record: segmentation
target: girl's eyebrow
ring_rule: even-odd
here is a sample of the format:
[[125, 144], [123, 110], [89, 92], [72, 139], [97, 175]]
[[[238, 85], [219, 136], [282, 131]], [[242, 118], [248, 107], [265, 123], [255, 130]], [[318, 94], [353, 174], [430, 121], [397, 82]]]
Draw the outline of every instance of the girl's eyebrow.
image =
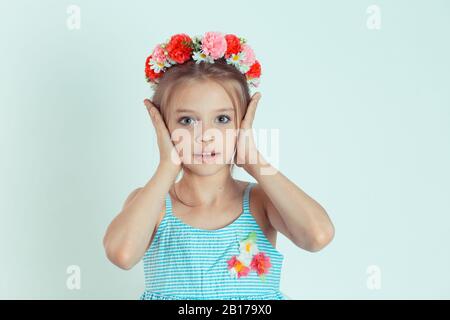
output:
[[234, 111], [234, 108], [222, 108], [220, 109], [214, 110], [218, 112], [229, 111]]
[[[178, 113], [185, 112], [190, 112], [194, 113], [197, 111], [193, 109], [179, 109], [175, 111]], [[234, 111], [234, 109], [232, 108], [223, 108], [214, 110], [216, 112], [230, 111]]]
[[177, 113], [186, 112], [191, 112], [195, 113], [195, 110], [189, 109], [177, 109], [176, 111]]

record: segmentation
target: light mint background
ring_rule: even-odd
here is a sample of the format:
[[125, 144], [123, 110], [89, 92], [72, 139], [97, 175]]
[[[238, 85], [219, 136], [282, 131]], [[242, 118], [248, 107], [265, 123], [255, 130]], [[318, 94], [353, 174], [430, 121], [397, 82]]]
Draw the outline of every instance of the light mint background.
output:
[[[262, 65], [261, 99], [254, 124], [254, 128], [279, 128], [281, 141], [279, 170], [324, 206], [335, 224], [337, 237], [322, 252], [310, 253], [298, 248], [280, 234], [277, 246], [286, 256], [281, 283], [281, 290], [293, 299], [334, 298], [387, 299], [450, 298], [450, 88], [449, 1], [245, 1], [240, 3], [219, 1], [198, 2], [176, 1], [0, 1], [1, 67], [0, 88], [0, 298], [86, 299], [103, 298], [137, 299], [144, 288], [142, 263], [130, 271], [119, 270], [106, 259], [102, 245], [104, 231], [131, 190], [146, 183], [157, 165], [157, 147], [152, 125], [142, 102], [152, 92], [143, 79], [144, 62], [154, 45], [176, 33], [201, 34], [207, 31], [220, 31], [246, 37]], [[66, 286], [66, 267], [77, 264], [81, 269], [81, 290], [69, 290]], [[67, 8], [71, 3], [81, 7], [81, 30], [69, 30], [66, 26]], [[381, 30], [368, 30], [366, 8], [373, 3], [381, 7]], [[381, 271], [381, 289], [372, 291], [366, 286], [369, 265], [377, 265]], [[250, 176], [241, 171], [235, 177], [250, 180]]]

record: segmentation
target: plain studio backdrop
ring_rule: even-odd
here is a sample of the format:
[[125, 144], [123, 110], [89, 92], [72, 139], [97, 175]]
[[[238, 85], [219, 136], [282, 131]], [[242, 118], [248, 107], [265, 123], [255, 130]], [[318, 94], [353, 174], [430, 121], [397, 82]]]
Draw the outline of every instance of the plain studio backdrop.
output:
[[[0, 298], [86, 299], [103, 298], [137, 299], [145, 288], [142, 262], [129, 271], [121, 270], [107, 260], [101, 242], [107, 226], [119, 211], [129, 192], [147, 182], [157, 166], [159, 158], [153, 127], [142, 101], [153, 93], [144, 78], [144, 63], [154, 46], [176, 33], [201, 34], [207, 31], [220, 31], [246, 37], [262, 66], [261, 97], [254, 123], [255, 129], [279, 129], [279, 170], [325, 207], [335, 225], [336, 235], [332, 243], [320, 252], [311, 253], [298, 248], [282, 235], [278, 235], [277, 248], [285, 255], [280, 290], [292, 299], [339, 298], [383, 299], [402, 298], [450, 298], [450, 92], [449, 88], [450, 66], [450, 5], [447, 1], [247, 1], [238, 4], [222, 1], [195, 2], [173, 1], [162, 4], [156, 1], [0, 1], [1, 58], [0, 121]], [[254, 181], [250, 176], [239, 168], [235, 178]]]

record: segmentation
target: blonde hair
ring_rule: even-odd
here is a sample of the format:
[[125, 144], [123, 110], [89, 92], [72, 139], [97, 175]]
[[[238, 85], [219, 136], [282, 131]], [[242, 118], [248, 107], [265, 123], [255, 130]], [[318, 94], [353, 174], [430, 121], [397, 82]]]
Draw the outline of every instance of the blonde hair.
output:
[[[204, 81], [211, 80], [222, 86], [230, 98], [233, 104], [235, 117], [238, 128], [247, 110], [248, 105], [251, 99], [246, 76], [233, 66], [228, 64], [223, 57], [214, 61], [214, 63], [202, 62], [196, 63], [193, 59], [182, 64], [173, 65], [160, 77], [152, 98], [153, 104], [159, 109], [166, 124], [168, 123], [169, 108], [172, 97], [177, 88], [195, 81]], [[232, 173], [234, 163], [230, 167], [230, 173]]]

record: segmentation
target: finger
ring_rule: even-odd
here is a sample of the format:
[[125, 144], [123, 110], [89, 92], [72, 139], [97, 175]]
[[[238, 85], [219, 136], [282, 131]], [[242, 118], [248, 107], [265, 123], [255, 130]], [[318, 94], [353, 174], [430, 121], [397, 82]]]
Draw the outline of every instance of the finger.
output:
[[159, 137], [160, 134], [160, 131], [156, 122], [154, 114], [154, 107], [152, 103], [147, 99], [143, 101], [145, 105], [152, 122], [153, 125], [155, 129], [156, 133]]
[[144, 105], [145, 105], [150, 117], [153, 123], [153, 117], [154, 119], [153, 114], [152, 107], [154, 107], [153, 103], [148, 99], [144, 99]]
[[144, 104], [147, 108], [148, 109], [152, 106], [154, 106], [152, 102], [148, 99], [144, 99], [143, 102]]
[[144, 102], [153, 124], [158, 133], [162, 134], [165, 131], [167, 131], [167, 129], [157, 107], [148, 99], [145, 99]]
[[161, 133], [169, 135], [169, 132], [165, 123], [157, 107], [153, 106], [151, 110], [153, 117], [153, 119], [158, 128], [161, 132]]
[[261, 93], [257, 92], [253, 96], [251, 100], [247, 109], [246, 114], [242, 123], [242, 128], [247, 129], [251, 128], [252, 126], [256, 111], [257, 106], [259, 101], [261, 97]]

